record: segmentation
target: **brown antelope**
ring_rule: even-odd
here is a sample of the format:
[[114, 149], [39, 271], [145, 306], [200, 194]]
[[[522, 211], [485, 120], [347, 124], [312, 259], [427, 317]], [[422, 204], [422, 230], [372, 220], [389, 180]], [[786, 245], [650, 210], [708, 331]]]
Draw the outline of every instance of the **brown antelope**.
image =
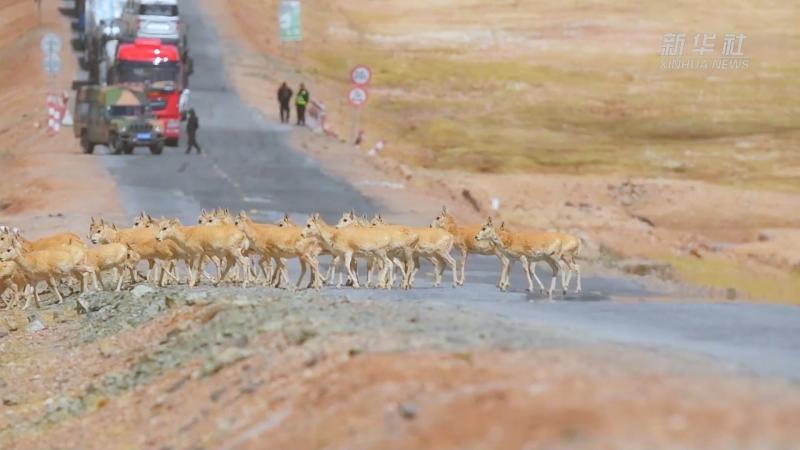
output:
[[159, 242], [170, 240], [176, 243], [192, 262], [190, 266], [190, 286], [195, 286], [199, 281], [203, 261], [205, 257], [215, 256], [225, 261], [225, 265], [219, 277], [215, 280], [214, 285], [218, 285], [227, 275], [230, 270], [238, 263], [245, 271], [241, 280], [245, 288], [249, 278], [249, 260], [242, 252], [250, 245], [247, 236], [234, 225], [212, 225], [193, 227], [184, 227], [176, 218], [159, 222], [157, 238]]
[[[191, 265], [189, 256], [185, 254], [175, 242], [168, 240], [159, 243], [157, 249], [160, 254], [158, 258], [162, 263], [162, 268], [165, 268], [166, 272], [162, 270], [158, 285], [164, 287], [166, 275], [177, 283], [181, 283], [176, 264], [177, 261], [183, 261], [187, 268]], [[159, 220], [154, 219], [148, 214], [142, 211], [133, 224], [133, 228], [145, 228], [152, 230], [154, 237], [158, 232], [158, 226]], [[213, 278], [204, 270], [199, 274], [208, 281], [213, 282]], [[213, 258], [212, 261], [216, 266], [218, 275], [220, 272], [220, 267], [218, 258]], [[163, 216], [160, 221], [167, 220]]]
[[[379, 275], [381, 282], [378, 287], [391, 288], [386, 281], [386, 273], [392, 263], [388, 256], [389, 252], [399, 249], [407, 249], [406, 254], [408, 262], [407, 270], [414, 271], [412, 249], [419, 239], [415, 234], [399, 228], [393, 229], [379, 229], [358, 226], [335, 229], [326, 226], [317, 213], [308, 220], [302, 234], [307, 237], [315, 236], [319, 237], [324, 246], [336, 256], [340, 257], [353, 283], [354, 288], [360, 287], [355, 271], [351, 264], [353, 258], [357, 255], [368, 258], [374, 258], [381, 263], [381, 271]], [[406, 280], [403, 287], [408, 288], [408, 280]], [[342, 286], [340, 281], [338, 287]]]
[[215, 208], [213, 211], [207, 211], [203, 208], [198, 219], [198, 225], [218, 225], [225, 224], [230, 225], [234, 224], [235, 219], [227, 209]]
[[[72, 233], [60, 233], [49, 236], [33, 241], [26, 240], [21, 234], [17, 228], [12, 230], [7, 229], [0, 229], [0, 251], [12, 246], [19, 246], [22, 253], [41, 250], [62, 250], [71, 254], [75, 264], [81, 264], [85, 256], [86, 244], [76, 235]], [[79, 282], [82, 293], [86, 288], [85, 279], [80, 271], [76, 271], [72, 275]]]
[[284, 214], [277, 224], [280, 227], [288, 227], [299, 226], [289, 217], [288, 213], [284, 213]]
[[116, 292], [120, 291], [124, 278], [125, 268], [131, 273], [141, 257], [135, 252], [130, 244], [110, 243], [88, 249], [86, 255], [86, 261], [85, 265], [88, 272], [92, 277], [95, 290], [100, 288], [107, 290], [102, 278], [102, 271], [113, 270], [114, 276], [117, 279]]
[[[481, 228], [481, 225], [461, 225], [456, 221], [455, 217], [448, 212], [446, 206], [443, 206], [441, 212], [431, 223], [431, 228], [442, 228], [454, 236], [454, 246], [460, 254], [460, 277], [458, 277], [458, 284], [463, 285], [465, 281], [465, 275], [467, 259], [469, 254], [492, 255], [497, 256], [501, 263], [501, 267], [505, 267], [507, 260], [506, 256], [501, 252], [489, 241], [476, 241], [475, 236]], [[502, 273], [501, 278], [498, 282], [498, 288], [502, 279]]]
[[[140, 228], [128, 228], [118, 229], [115, 224], [107, 223], [103, 219], [97, 220], [92, 216], [89, 231], [89, 239], [94, 244], [105, 244], [118, 243], [131, 246], [140, 256], [142, 260], [147, 261], [148, 269], [146, 280], [151, 282], [161, 278], [156, 282], [161, 285], [164, 275], [173, 275], [168, 271], [161, 270], [161, 276], [159, 277], [160, 262], [172, 260], [174, 256], [169, 248], [156, 241], [156, 230], [150, 227], [140, 225]], [[133, 269], [130, 274], [135, 283], [138, 278], [138, 273]]]
[[[562, 243], [560, 237], [554, 233], [531, 231], [514, 231], [496, 229], [490, 216], [487, 221], [476, 234], [475, 239], [481, 241], [490, 241], [509, 258], [519, 259], [528, 280], [528, 291], [533, 291], [532, 274], [544, 292], [544, 287], [536, 276], [535, 271], [531, 273], [530, 261], [544, 260], [550, 267], [552, 271], [550, 287], [547, 291], [548, 297], [552, 298], [558, 274]], [[501, 276], [501, 290], [505, 291], [508, 286], [510, 263], [506, 262], [502, 269]]]
[[[284, 213], [282, 217], [277, 223], [278, 226], [282, 228], [289, 227], [297, 227], [301, 229], [291, 218], [288, 213]], [[317, 238], [305, 238], [308, 239], [312, 239], [317, 243], [318, 251], [317, 257], [324, 255], [333, 258], [330, 252], [324, 249], [322, 245]], [[324, 277], [321, 273], [319, 275], [323, 283], [328, 280], [329, 277], [332, 277], [332, 273], [334, 266], [331, 262], [328, 268]], [[311, 281], [308, 287], [311, 287]], [[332, 282], [334, 280], [329, 280]]]
[[22, 247], [22, 252], [28, 252], [38, 250], [43, 250], [60, 247], [66, 245], [82, 247], [86, 246], [78, 235], [71, 233], [59, 233], [32, 241], [25, 239], [18, 230], [14, 230], [4, 227], [0, 231], [0, 249], [4, 250], [14, 244], [14, 242], [19, 242]]
[[[434, 266], [434, 277], [435, 275], [434, 287], [439, 287], [445, 267], [449, 267], [453, 274], [453, 287], [457, 287], [457, 273], [455, 261], [450, 254], [454, 241], [454, 236], [444, 229], [431, 227], [424, 228], [410, 228], [410, 230], [418, 235], [419, 239], [416, 245], [413, 249], [415, 266], [419, 268], [419, 257], [423, 257], [429, 260]], [[381, 215], [377, 214], [369, 224], [374, 227], [391, 226], [385, 223]], [[410, 276], [412, 285], [413, 285], [414, 273]]]
[[[403, 277], [402, 289], [410, 289], [416, 269], [419, 265], [414, 252], [415, 246], [419, 240], [419, 237], [414, 229], [405, 226], [384, 224], [382, 219], [378, 220], [378, 215], [374, 223], [363, 216], [357, 216], [352, 210], [343, 214], [336, 225], [336, 229], [347, 227], [367, 227], [381, 230], [387, 233], [392, 240], [388, 255], [391, 263], [386, 269], [386, 278], [379, 278], [377, 286], [391, 287], [394, 283], [394, 266], [398, 267]], [[371, 285], [372, 271], [375, 265], [382, 262], [378, 259], [367, 257], [367, 287]], [[355, 263], [352, 270], [357, 274]]]
[[[285, 223], [281, 225], [254, 223], [245, 212], [241, 212], [235, 219], [235, 223], [248, 237], [251, 241], [253, 250], [261, 256], [261, 269], [270, 284], [279, 288], [282, 281], [289, 283], [286, 262], [286, 258], [298, 258], [301, 268], [301, 273], [295, 286], [300, 287], [308, 266], [312, 274], [309, 287], [321, 287], [323, 279], [319, 273], [318, 258], [322, 246], [314, 239], [302, 237], [302, 229]], [[274, 272], [267, 273], [266, 262], [270, 260], [274, 262]]]
[[[364, 227], [372, 226], [371, 221], [364, 216], [357, 216], [353, 209], [348, 212], [345, 212], [334, 227], [337, 229], [351, 226]], [[368, 289], [372, 284], [372, 277], [375, 266], [381, 262], [371, 257], [367, 257], [366, 265], [367, 275], [367, 279], [365, 285]], [[405, 279], [405, 271], [406, 265], [398, 259], [403, 256], [401, 250], [393, 250], [389, 252], [389, 256], [393, 263], [399, 267], [402, 273], [404, 281]], [[386, 280], [379, 280], [378, 284], [385, 282], [391, 283], [389, 285], [394, 285], [394, 265], [391, 265], [388, 269], [389, 278]], [[357, 263], [355, 257], [352, 262], [352, 271], [358, 275]]]
[[562, 270], [562, 285], [563, 293], [566, 295], [573, 271], [576, 275], [576, 293], [582, 293], [581, 274], [580, 267], [576, 262], [577, 257], [579, 256], [582, 249], [582, 242], [580, 238], [571, 234], [560, 232], [555, 232], [551, 233], [557, 236], [561, 242], [561, 252], [560, 259], [565, 265], [567, 270]]
[[[202, 209], [197, 221], [199, 225], [235, 225], [235, 218], [229, 213], [228, 209], [216, 208], [210, 211]], [[210, 259], [216, 268], [218, 277], [219, 277], [221, 268], [222, 267], [221, 262], [217, 257], [212, 256]], [[253, 255], [248, 247], [243, 250], [244, 255], [249, 258]], [[253, 271], [252, 265], [247, 268], [251, 275], [257, 278], [257, 273]], [[233, 272], [234, 279], [231, 281], [241, 281], [237, 279], [239, 271], [238, 270]]]
[[27, 280], [22, 272], [18, 267], [14, 261], [0, 261], [0, 298], [2, 298], [9, 290], [11, 294], [11, 301], [6, 303], [4, 309], [8, 309], [12, 306], [18, 304], [19, 300], [19, 294], [20, 288], [24, 288], [28, 285]]
[[[86, 268], [81, 263], [76, 263], [74, 254], [66, 250], [37, 250], [25, 253], [20, 243], [15, 243], [0, 252], [0, 261], [14, 261], [24, 276], [28, 285], [32, 287], [36, 308], [40, 307], [40, 300], [37, 288], [37, 284], [43, 280], [47, 283], [58, 299], [59, 304], [63, 303], [63, 297], [58, 289], [57, 281], [79, 272], [85, 272]], [[29, 296], [23, 308], [27, 308], [29, 304]]]

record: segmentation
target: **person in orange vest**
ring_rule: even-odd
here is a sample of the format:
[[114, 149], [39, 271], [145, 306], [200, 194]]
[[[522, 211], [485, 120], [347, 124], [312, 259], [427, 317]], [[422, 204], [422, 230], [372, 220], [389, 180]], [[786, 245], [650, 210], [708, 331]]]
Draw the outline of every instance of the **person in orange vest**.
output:
[[296, 95], [297, 121], [297, 125], [305, 125], [305, 111], [308, 104], [310, 100], [310, 96], [308, 91], [305, 87], [302, 82]]

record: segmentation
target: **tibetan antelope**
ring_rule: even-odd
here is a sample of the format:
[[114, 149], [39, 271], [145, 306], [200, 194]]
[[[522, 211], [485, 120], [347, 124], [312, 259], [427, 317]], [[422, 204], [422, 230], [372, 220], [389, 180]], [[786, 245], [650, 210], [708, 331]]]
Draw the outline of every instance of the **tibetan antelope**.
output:
[[[296, 287], [300, 287], [308, 267], [310, 268], [311, 278], [308, 287], [321, 288], [323, 279], [319, 271], [317, 255], [321, 252], [321, 245], [314, 239], [303, 237], [301, 229], [295, 226], [256, 223], [243, 211], [236, 217], [235, 223], [251, 240], [253, 251], [261, 256], [260, 265], [268, 284], [278, 287], [284, 282], [289, 283], [286, 262], [286, 258], [298, 258], [301, 268], [301, 273], [297, 280]], [[267, 261], [273, 261], [273, 268], [268, 272], [266, 266]]]
[[[469, 254], [490, 255], [495, 255], [500, 261], [501, 267], [505, 267], [507, 260], [506, 256], [496, 248], [492, 242], [488, 241], [476, 241], [475, 236], [481, 228], [481, 225], [460, 225], [456, 220], [454, 216], [448, 212], [446, 206], [443, 206], [441, 212], [431, 223], [431, 227], [444, 229], [454, 236], [454, 241], [453, 247], [458, 250], [460, 257], [460, 277], [458, 277], [458, 284], [463, 285], [465, 281], [465, 277], [466, 265]], [[501, 285], [502, 277], [502, 273], [498, 283], [498, 287]]]
[[[352, 210], [343, 214], [336, 226], [338, 230], [346, 227], [369, 228], [387, 233], [391, 240], [390, 247], [388, 253], [390, 265], [384, 269], [379, 265], [383, 263], [381, 259], [367, 256], [368, 285], [370, 280], [373, 266], [377, 263], [384, 275], [380, 277], [376, 286], [390, 288], [393, 282], [392, 274], [394, 265], [400, 268], [403, 278], [401, 285], [402, 289], [409, 289], [418, 264], [415, 255], [415, 247], [419, 241], [419, 237], [415, 229], [400, 225], [390, 225], [376, 222], [374, 227], [370, 220], [363, 216], [357, 216]], [[353, 272], [357, 272], [353, 266]]]
[[[434, 276], [435, 278], [433, 286], [437, 287], [441, 285], [442, 275], [447, 266], [451, 269], [453, 276], [453, 287], [457, 287], [457, 272], [455, 259], [450, 255], [454, 242], [454, 236], [443, 228], [427, 227], [425, 228], [410, 228], [412, 232], [416, 233], [419, 239], [416, 245], [413, 249], [415, 266], [414, 273], [419, 267], [419, 257], [423, 257], [429, 260], [434, 266]], [[381, 215], [377, 214], [370, 224], [372, 227], [392, 226], [385, 223]], [[413, 272], [410, 277], [410, 284], [413, 284], [414, 274]]]
[[[412, 247], [419, 238], [396, 230], [391, 231], [375, 229], [367, 227], [346, 227], [338, 229], [327, 226], [317, 213], [308, 219], [302, 233], [303, 237], [318, 237], [325, 248], [329, 250], [334, 256], [338, 256], [349, 276], [355, 289], [360, 287], [355, 271], [351, 264], [356, 255], [368, 258], [375, 258], [380, 262], [381, 266], [380, 280], [385, 280], [387, 271], [391, 262], [388, 256], [389, 251], [405, 246]], [[390, 287], [384, 284], [378, 287]], [[336, 287], [342, 287], [340, 282]]]
[[20, 289], [26, 287], [28, 283], [24, 275], [15, 262], [11, 261], [0, 261], [0, 299], [7, 293], [10, 292], [11, 296], [10, 302], [6, 302], [5, 309], [8, 309], [12, 306], [18, 304], [19, 300]]
[[95, 290], [100, 288], [107, 290], [102, 278], [102, 272], [112, 270], [117, 281], [115, 291], [119, 292], [123, 283], [125, 271], [132, 272], [141, 257], [133, 249], [130, 244], [112, 243], [89, 248], [86, 254], [86, 269], [92, 277]]
[[[490, 216], [487, 221], [473, 238], [479, 241], [490, 241], [503, 253], [510, 259], [519, 259], [528, 280], [528, 291], [533, 291], [533, 275], [543, 292], [544, 286], [535, 274], [535, 270], [531, 271], [530, 261], [544, 261], [551, 267], [552, 275], [550, 286], [547, 291], [548, 297], [552, 298], [559, 270], [562, 244], [560, 237], [555, 233], [532, 231], [512, 231], [496, 228]], [[502, 267], [501, 278], [501, 290], [506, 290], [508, 286], [508, 280], [511, 266], [510, 260]]]
[[243, 287], [246, 287], [249, 277], [249, 259], [242, 253], [249, 245], [247, 236], [234, 225], [212, 225], [192, 227], [185, 227], [176, 219], [170, 219], [159, 222], [158, 228], [157, 241], [162, 242], [169, 240], [175, 242], [178, 246], [190, 259], [190, 286], [195, 286], [199, 281], [204, 257], [216, 256], [226, 263], [219, 277], [215, 280], [214, 285], [218, 285], [226, 277], [228, 273], [237, 263], [245, 272], [242, 279]]
[[[75, 255], [64, 248], [59, 250], [37, 250], [29, 252], [24, 252], [20, 243], [15, 243], [0, 252], [0, 261], [13, 261], [25, 277], [27, 283], [32, 289], [36, 307], [40, 308], [40, 300], [37, 287], [38, 283], [43, 281], [47, 283], [58, 299], [59, 304], [63, 303], [63, 297], [58, 289], [57, 281], [62, 280], [69, 276], [88, 271], [81, 262], [76, 262]], [[28, 307], [30, 298], [28, 297], [23, 309]]]

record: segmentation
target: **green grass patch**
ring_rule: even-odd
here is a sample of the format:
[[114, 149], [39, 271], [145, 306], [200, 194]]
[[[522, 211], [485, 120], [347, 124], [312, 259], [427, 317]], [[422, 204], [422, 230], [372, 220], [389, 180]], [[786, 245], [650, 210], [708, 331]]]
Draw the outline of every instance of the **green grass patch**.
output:
[[780, 301], [789, 304], [800, 304], [800, 272], [779, 272], [775, 270], [766, 269], [762, 272], [751, 269], [736, 262], [713, 258], [672, 257], [667, 260], [677, 271], [681, 279], [689, 283], [704, 285], [719, 288], [734, 288], [740, 293], [745, 293], [745, 297], [752, 300]]

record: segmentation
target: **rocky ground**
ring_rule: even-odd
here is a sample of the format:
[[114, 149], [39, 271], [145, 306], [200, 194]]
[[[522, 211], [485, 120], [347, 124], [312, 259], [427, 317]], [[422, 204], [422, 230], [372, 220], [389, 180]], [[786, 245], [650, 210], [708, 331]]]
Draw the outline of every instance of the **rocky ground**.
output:
[[4, 405], [0, 421], [0, 447], [20, 449], [79, 448], [83, 449], [332, 448], [788, 448], [799, 439], [796, 419], [800, 413], [800, 391], [783, 383], [732, 376], [698, 359], [599, 344], [550, 328], [535, 328], [449, 305], [414, 300], [387, 302], [348, 298], [347, 291], [295, 293], [268, 289], [210, 288], [154, 290], [143, 285], [119, 294], [97, 293], [84, 297], [80, 306], [73, 300], [38, 311], [17, 312], [0, 319], [0, 396]]
[[[790, 448], [799, 440], [800, 390], [785, 378], [753, 377], [696, 353], [617, 344], [614, 339], [597, 339], [575, 327], [528, 321], [490, 309], [467, 308], [461, 300], [494, 294], [495, 266], [479, 267], [470, 277], [484, 281], [459, 291], [418, 289], [392, 297], [376, 291], [291, 292], [263, 288], [203, 287], [199, 289], [132, 287], [121, 293], [95, 293], [54, 306], [48, 293], [43, 310], [0, 311], [0, 448], [40, 449], [439, 448], [679, 448], [683, 449]], [[96, 157], [81, 156], [68, 130], [50, 138], [42, 130], [44, 79], [38, 67], [38, 37], [48, 29], [69, 40], [68, 24], [57, 12], [57, 2], [43, 2], [43, 26], [38, 26], [33, 2], [0, 0], [0, 14], [11, 19], [0, 28], [1, 95], [7, 106], [0, 114], [0, 221], [23, 227], [31, 238], [61, 228], [83, 233], [92, 214], [126, 223], [115, 184]], [[388, 158], [368, 158], [345, 145], [301, 131], [296, 134], [298, 146], [392, 212], [395, 220], [425, 224], [446, 200], [461, 217], [480, 220], [495, 186], [514, 186], [517, 197], [503, 197], [503, 205], [515, 206], [509, 217], [534, 217], [520, 191], [535, 192], [546, 200], [550, 188], [570, 193], [561, 205], [548, 204], [548, 220], [593, 224], [631, 240], [616, 243], [660, 243], [660, 227], [667, 218], [647, 209], [654, 198], [702, 199], [698, 193], [623, 179], [592, 178], [585, 189], [571, 185], [575, 179], [552, 174], [526, 178], [413, 169]], [[607, 298], [588, 291], [565, 315], [602, 318], [612, 309], [660, 302], [651, 296], [642, 301], [638, 289], [618, 297], [607, 311], [589, 307]], [[712, 345], [742, 324], [724, 316], [700, 332], [690, 326], [685, 338]], [[770, 323], [760, 340], [730, 343], [772, 354], [787, 349], [771, 342], [787, 325]], [[672, 265], [633, 260], [621, 265], [625, 271], [672, 277]], [[545, 318], [547, 310], [522, 301], [527, 295], [517, 291], [496, 301]], [[696, 251], [702, 256], [729, 249], [718, 242], [687, 242], [680, 252]], [[761, 248], [784, 242], [780, 228], [746, 238]], [[587, 256], [605, 261], [607, 255], [587, 237]], [[68, 85], [75, 62], [64, 54], [63, 86]], [[598, 290], [600, 268], [586, 266], [592, 290]], [[241, 84], [242, 92], [272, 93], [261, 84]], [[681, 320], [673, 310], [665, 320]], [[707, 210], [703, 203], [693, 203], [695, 210]]]

